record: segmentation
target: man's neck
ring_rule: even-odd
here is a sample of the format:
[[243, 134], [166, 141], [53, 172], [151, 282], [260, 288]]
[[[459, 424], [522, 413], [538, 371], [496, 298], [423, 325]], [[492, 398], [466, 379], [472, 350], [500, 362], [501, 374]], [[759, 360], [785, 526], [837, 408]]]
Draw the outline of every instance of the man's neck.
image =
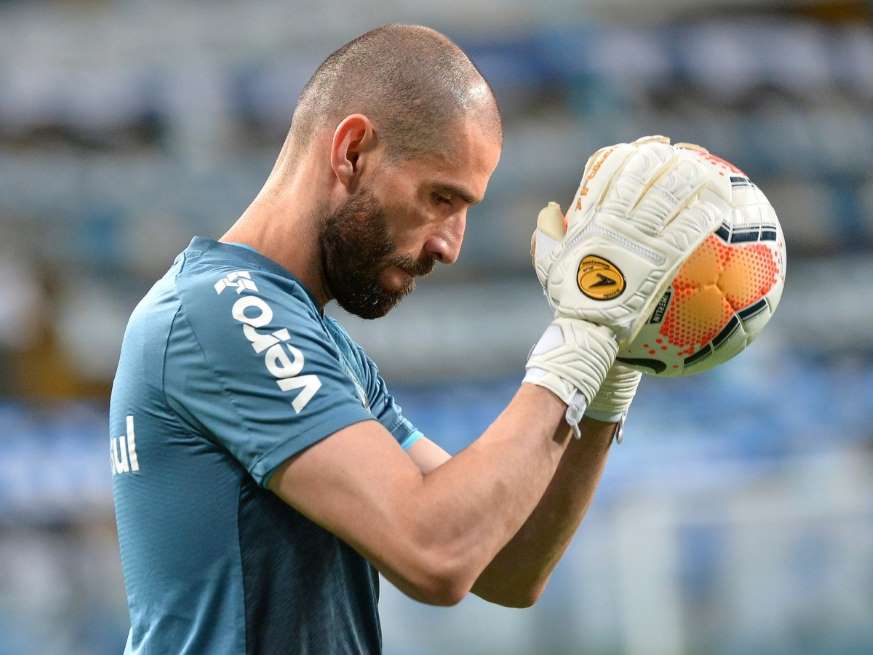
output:
[[249, 246], [264, 256], [274, 261], [292, 273], [314, 297], [322, 309], [331, 298], [325, 286], [321, 268], [321, 258], [316, 221], [302, 211], [294, 211], [288, 208], [288, 203], [258, 196], [219, 241], [227, 243], [236, 243]]

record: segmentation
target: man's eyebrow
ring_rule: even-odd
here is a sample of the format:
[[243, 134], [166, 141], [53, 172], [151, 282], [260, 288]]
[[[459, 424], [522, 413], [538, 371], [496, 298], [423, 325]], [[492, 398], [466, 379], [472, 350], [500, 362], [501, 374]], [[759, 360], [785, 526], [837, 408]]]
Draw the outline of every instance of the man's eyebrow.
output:
[[442, 182], [438, 182], [433, 185], [436, 189], [449, 195], [456, 196], [460, 198], [469, 205], [476, 205], [480, 203], [482, 199], [477, 199], [473, 194], [466, 189], [450, 183]]

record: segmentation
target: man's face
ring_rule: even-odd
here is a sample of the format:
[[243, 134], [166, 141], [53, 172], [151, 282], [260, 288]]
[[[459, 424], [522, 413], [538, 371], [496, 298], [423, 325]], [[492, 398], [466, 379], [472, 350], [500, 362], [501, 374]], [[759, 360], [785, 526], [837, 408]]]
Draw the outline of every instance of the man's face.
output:
[[325, 217], [321, 227], [320, 242], [324, 277], [330, 293], [346, 311], [367, 319], [382, 317], [415, 287], [415, 277], [428, 274], [436, 262], [453, 263], [459, 255], [463, 239], [468, 208], [481, 200], [500, 153], [500, 145], [475, 125], [464, 125], [457, 129], [450, 152], [413, 160], [391, 161], [381, 160], [342, 205]]
[[[386, 210], [371, 191], [362, 188], [334, 212], [328, 216], [322, 226], [321, 239], [322, 260], [327, 286], [339, 304], [347, 311], [366, 319], [382, 317], [415, 287], [414, 277], [429, 274], [434, 264], [434, 259], [425, 254], [417, 259], [399, 252], [390, 235]], [[386, 287], [382, 279], [385, 270], [401, 271], [400, 282]]]

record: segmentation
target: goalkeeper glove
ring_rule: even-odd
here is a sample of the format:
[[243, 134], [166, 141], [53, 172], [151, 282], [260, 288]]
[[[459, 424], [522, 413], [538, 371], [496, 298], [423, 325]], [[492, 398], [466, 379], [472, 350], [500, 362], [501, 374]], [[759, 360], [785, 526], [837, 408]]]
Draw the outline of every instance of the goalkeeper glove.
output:
[[594, 416], [615, 416], [614, 409], [625, 411], [637, 385], [619, 368], [604, 395], [594, 400], [612, 366], [618, 347], [633, 340], [681, 263], [717, 227], [730, 207], [731, 182], [701, 162], [693, 150], [671, 145], [666, 137], [647, 137], [628, 144], [620, 144], [599, 150], [586, 163], [581, 184], [565, 219], [555, 202], [541, 210], [531, 244], [535, 270], [556, 316], [530, 354], [524, 381], [548, 388], [568, 405], [566, 419], [578, 438], [578, 424], [589, 405]]

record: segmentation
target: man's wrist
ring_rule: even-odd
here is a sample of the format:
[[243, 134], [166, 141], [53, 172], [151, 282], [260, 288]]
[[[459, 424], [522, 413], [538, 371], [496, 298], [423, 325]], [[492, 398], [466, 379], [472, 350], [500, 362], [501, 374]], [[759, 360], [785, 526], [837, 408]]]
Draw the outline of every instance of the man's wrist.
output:
[[521, 385], [519, 394], [528, 398], [531, 402], [535, 403], [537, 409], [537, 413], [543, 422], [554, 425], [556, 429], [565, 424], [566, 420], [566, 416], [568, 405], [556, 393], [547, 387], [524, 380]]
[[608, 451], [615, 440], [618, 424], [598, 421], [585, 416], [580, 424], [582, 439], [572, 439], [564, 453], [561, 464], [561, 468], [567, 474], [566, 478], [573, 480], [577, 479], [582, 480], [589, 474], [593, 463], [600, 461], [602, 454]]

